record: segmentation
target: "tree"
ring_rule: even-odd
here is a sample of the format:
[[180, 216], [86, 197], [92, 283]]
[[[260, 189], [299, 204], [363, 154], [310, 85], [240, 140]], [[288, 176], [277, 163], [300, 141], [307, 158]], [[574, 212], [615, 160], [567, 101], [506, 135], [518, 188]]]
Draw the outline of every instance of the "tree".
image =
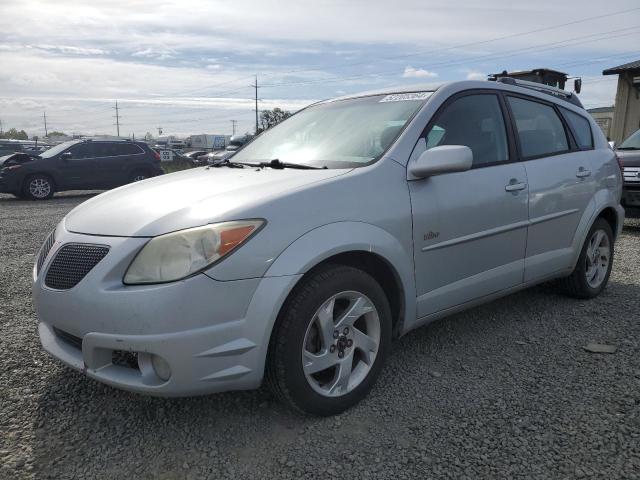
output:
[[145, 137], [144, 135], [144, 140], [147, 142], [152, 142], [154, 139], [153, 135], [149, 132], [146, 132]]
[[29, 138], [28, 137], [27, 133], [23, 130], [18, 131], [16, 128], [12, 128], [0, 135], [0, 138], [9, 139], [22, 140], [26, 140]]
[[268, 129], [276, 125], [291, 116], [291, 112], [283, 110], [277, 107], [272, 110], [265, 110], [261, 112], [260, 117], [260, 127], [259, 131], [263, 131]]
[[48, 138], [49, 137], [66, 136], [66, 134], [62, 132], [57, 131], [53, 131], [48, 134]]

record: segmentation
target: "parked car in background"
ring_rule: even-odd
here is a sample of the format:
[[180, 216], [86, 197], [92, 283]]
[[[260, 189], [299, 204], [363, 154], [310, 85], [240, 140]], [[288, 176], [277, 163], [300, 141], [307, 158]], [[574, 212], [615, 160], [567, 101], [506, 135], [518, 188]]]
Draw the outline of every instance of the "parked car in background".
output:
[[34, 141], [24, 140], [11, 140], [8, 139], [4, 140], [0, 140], [0, 156], [2, 156], [13, 153], [21, 152], [29, 154], [37, 154], [46, 149], [49, 148], [49, 145]]
[[43, 348], [62, 362], [92, 378], [126, 390], [161, 396], [183, 396], [257, 387], [265, 380], [279, 398], [300, 411], [329, 416], [351, 407], [372, 389], [394, 339], [434, 320], [542, 282], [557, 280], [565, 293], [585, 300], [599, 295], [607, 285], [625, 213], [620, 205], [622, 179], [617, 160], [601, 130], [573, 94], [539, 84], [466, 81], [441, 86], [368, 92], [313, 104], [261, 134], [229, 160], [205, 169], [192, 169], [104, 193], [73, 209], [47, 238], [34, 265], [32, 290]]
[[211, 152], [203, 150], [197, 150], [193, 151], [187, 152], [181, 156], [192, 161], [196, 165], [198, 165], [206, 163], [206, 156]]
[[75, 140], [60, 144], [19, 163], [0, 167], [0, 192], [11, 193], [18, 197], [40, 200], [50, 198], [56, 191], [94, 189], [107, 189], [163, 174], [160, 164], [159, 155], [148, 147], [146, 143], [123, 140]]
[[622, 204], [627, 210], [629, 216], [640, 216], [640, 130], [637, 130], [617, 147], [616, 152], [620, 160], [622, 166], [624, 183], [623, 187]]
[[220, 151], [215, 151], [208, 154], [206, 159], [206, 163], [211, 164], [217, 163], [226, 160], [230, 158], [242, 147], [250, 140], [250, 137], [244, 135], [240, 136], [232, 136], [228, 144], [224, 150]]

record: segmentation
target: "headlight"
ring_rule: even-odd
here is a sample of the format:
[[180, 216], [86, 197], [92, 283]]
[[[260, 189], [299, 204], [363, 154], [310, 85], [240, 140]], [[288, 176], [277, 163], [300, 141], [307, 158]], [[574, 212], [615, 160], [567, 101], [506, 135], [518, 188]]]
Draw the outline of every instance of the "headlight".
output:
[[178, 231], [156, 237], [149, 241], [136, 256], [126, 272], [124, 279], [124, 284], [144, 284], [169, 282], [183, 279], [204, 269], [228, 254], [256, 233], [265, 222], [261, 220], [248, 220], [219, 223]]

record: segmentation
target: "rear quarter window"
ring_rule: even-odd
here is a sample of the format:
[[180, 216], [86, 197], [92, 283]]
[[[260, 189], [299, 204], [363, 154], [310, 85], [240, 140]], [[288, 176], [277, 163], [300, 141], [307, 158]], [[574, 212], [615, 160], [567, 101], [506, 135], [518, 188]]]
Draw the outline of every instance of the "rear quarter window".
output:
[[562, 113], [574, 132], [576, 142], [580, 149], [592, 149], [594, 146], [593, 141], [593, 137], [590, 122], [585, 118], [583, 116], [566, 109], [561, 108]]

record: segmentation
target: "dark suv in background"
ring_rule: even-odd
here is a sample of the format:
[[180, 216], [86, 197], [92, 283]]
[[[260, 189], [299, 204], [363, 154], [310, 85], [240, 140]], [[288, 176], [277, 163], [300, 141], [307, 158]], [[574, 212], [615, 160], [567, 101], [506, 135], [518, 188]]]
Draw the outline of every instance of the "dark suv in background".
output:
[[616, 152], [621, 162], [623, 169], [624, 188], [622, 198], [622, 204], [627, 211], [627, 216], [640, 217], [640, 130], [638, 130], [630, 136], [617, 147]]
[[56, 191], [98, 189], [108, 189], [162, 174], [159, 154], [150, 148], [146, 143], [126, 140], [75, 140], [60, 144], [35, 156], [14, 156], [0, 157], [0, 192], [11, 193], [20, 198], [43, 199], [50, 198]]

